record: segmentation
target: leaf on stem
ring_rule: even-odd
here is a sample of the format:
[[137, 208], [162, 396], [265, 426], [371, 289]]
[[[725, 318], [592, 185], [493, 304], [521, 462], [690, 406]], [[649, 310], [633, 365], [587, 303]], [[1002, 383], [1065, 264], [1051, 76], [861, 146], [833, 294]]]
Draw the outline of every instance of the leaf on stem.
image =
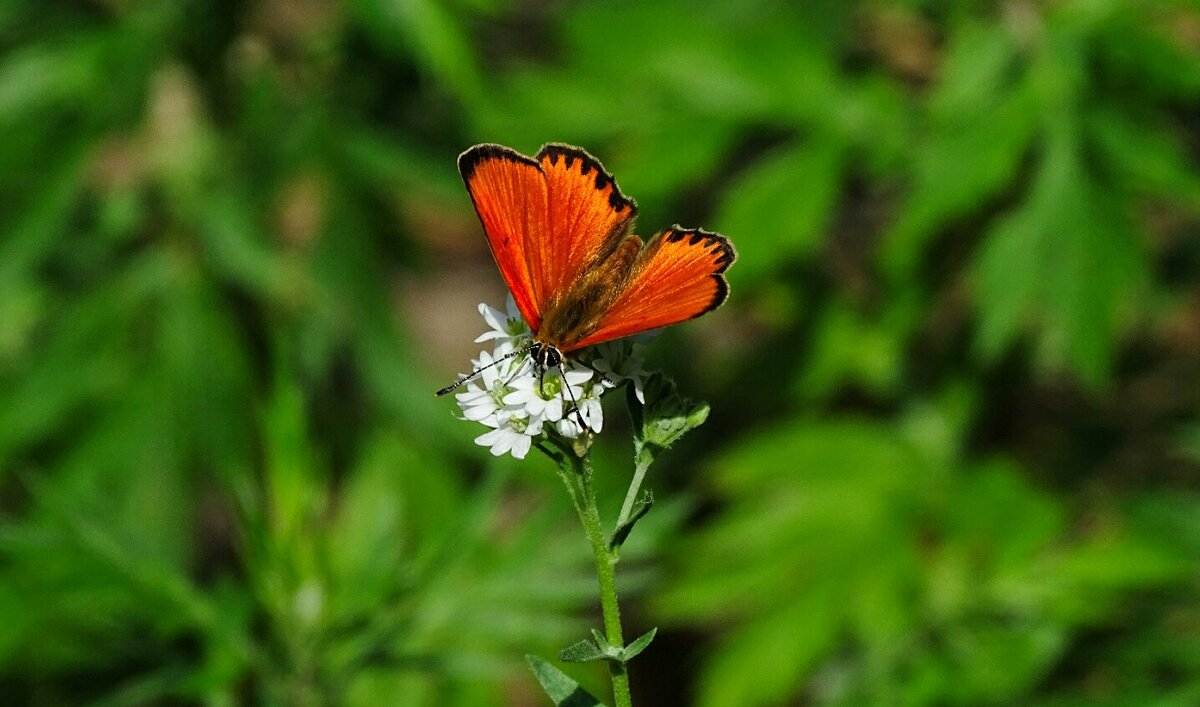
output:
[[652, 491], [646, 491], [636, 503], [629, 518], [616, 528], [609, 543], [610, 550], [615, 550], [621, 547], [638, 521], [649, 512], [654, 502]]
[[609, 659], [609, 656], [602, 650], [597, 645], [593, 640], [584, 639], [559, 652], [558, 657], [560, 661], [572, 663], [580, 663], [600, 661]]
[[622, 662], [627, 663], [646, 649], [650, 644], [656, 635], [657, 631], [657, 626], [636, 639], [626, 646], [622, 652]]
[[547, 694], [558, 707], [604, 707], [603, 703], [585, 690], [574, 680], [542, 658], [532, 655], [527, 655], [526, 659], [539, 683]]

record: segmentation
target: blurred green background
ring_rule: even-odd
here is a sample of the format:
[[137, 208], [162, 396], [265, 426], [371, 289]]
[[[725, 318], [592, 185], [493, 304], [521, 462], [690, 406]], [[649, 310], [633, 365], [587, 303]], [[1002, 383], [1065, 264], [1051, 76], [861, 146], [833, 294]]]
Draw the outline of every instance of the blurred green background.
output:
[[[709, 422], [661, 460], [649, 482], [661, 502], [635, 533], [620, 569], [629, 635], [660, 625], [659, 639], [633, 665], [634, 694], [643, 705], [1200, 705], [1200, 3], [1162, 1], [584, 2], [517, 0], [3, 0], [0, 14], [0, 700], [5, 704], [545, 705], [521, 658], [527, 651], [550, 656], [599, 623], [587, 545], [547, 460], [492, 460], [436, 389], [470, 364], [480, 301], [503, 305], [504, 292], [454, 164], [469, 144], [495, 140], [531, 154], [546, 140], [576, 143], [598, 155], [640, 205], [640, 234], [678, 221], [727, 233], [740, 250], [728, 305], [653, 342], [650, 362], [714, 408]], [[617, 394], [596, 454], [606, 512], [613, 518], [631, 469], [629, 431]], [[605, 675], [577, 665], [569, 671], [600, 693]]]

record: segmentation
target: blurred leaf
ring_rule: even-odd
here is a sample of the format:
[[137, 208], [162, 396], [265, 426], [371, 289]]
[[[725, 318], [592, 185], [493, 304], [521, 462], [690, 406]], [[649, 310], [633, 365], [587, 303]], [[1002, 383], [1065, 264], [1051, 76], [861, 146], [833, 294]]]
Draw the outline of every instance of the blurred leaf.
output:
[[967, 215], [1010, 185], [1033, 137], [1037, 114], [1032, 94], [1024, 82], [1012, 83], [1017, 50], [1005, 29], [967, 24], [955, 34], [935, 90], [929, 101], [929, 131], [913, 149], [913, 189], [886, 237], [882, 257], [887, 273], [894, 278], [912, 278], [927, 243], [949, 220]]
[[1028, 198], [1016, 212], [996, 225], [976, 260], [976, 289], [981, 322], [976, 343], [984, 357], [997, 358], [1030, 323], [1036, 323], [1039, 362], [1045, 366], [1072, 368], [1085, 383], [1097, 388], [1107, 381], [1117, 335], [1136, 292], [1146, 278], [1145, 258], [1125, 216], [1083, 171], [1074, 143], [1063, 134], [1048, 138], [1039, 171]]
[[474, 49], [459, 20], [447, 6], [434, 0], [355, 0], [351, 5], [352, 10], [360, 16], [360, 24], [378, 43], [388, 48], [397, 48], [402, 41], [416, 57], [420, 66], [430, 71], [463, 100], [475, 102], [483, 98], [482, 83], [477, 70]]
[[1176, 138], [1168, 130], [1155, 128], [1115, 110], [1103, 110], [1090, 115], [1088, 125], [1099, 147], [1122, 178], [1119, 183], [1139, 191], [1176, 200], [1195, 211], [1200, 211], [1200, 173], [1187, 159]]
[[856, 385], [879, 394], [886, 394], [893, 389], [900, 377], [900, 337], [887, 326], [867, 318], [858, 312], [847, 302], [835, 300], [828, 303], [826, 311], [822, 312], [813, 334], [811, 360], [802, 371], [796, 385], [797, 391], [807, 398], [825, 398], [845, 385]]
[[739, 178], [713, 218], [713, 225], [722, 232], [733, 235], [739, 250], [738, 268], [733, 271], [734, 281], [750, 282], [762, 278], [793, 260], [810, 255], [820, 243], [839, 193], [841, 177], [842, 149], [831, 137], [817, 136], [802, 145], [786, 146], [761, 159]]

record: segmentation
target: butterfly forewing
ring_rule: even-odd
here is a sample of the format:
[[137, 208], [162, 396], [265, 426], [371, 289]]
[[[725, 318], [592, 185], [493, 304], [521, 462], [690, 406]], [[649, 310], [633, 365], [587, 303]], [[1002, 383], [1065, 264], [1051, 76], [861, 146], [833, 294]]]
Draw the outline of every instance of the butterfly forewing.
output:
[[578, 281], [615, 252], [636, 213], [636, 203], [624, 196], [599, 161], [580, 148], [553, 143], [543, 146], [535, 158], [529, 158], [506, 147], [492, 144], [477, 145], [459, 156], [459, 169], [485, 230], [494, 257], [521, 312], [536, 335], [546, 311], [562, 301]]
[[503, 146], [484, 144], [470, 148], [459, 156], [459, 169], [485, 231], [491, 251], [521, 313], [532, 330], [537, 331], [540, 326], [544, 287], [539, 288], [543, 275], [540, 269], [543, 261], [540, 254], [547, 232], [547, 189], [545, 177], [538, 162]]
[[566, 296], [579, 279], [609, 256], [620, 243], [636, 214], [636, 205], [622, 194], [613, 178], [593, 156], [579, 148], [553, 143], [542, 147], [536, 157], [545, 176], [548, 197], [547, 230], [542, 236], [536, 256], [543, 260], [540, 267], [542, 291], [548, 295], [540, 301], [544, 312], [558, 299]]

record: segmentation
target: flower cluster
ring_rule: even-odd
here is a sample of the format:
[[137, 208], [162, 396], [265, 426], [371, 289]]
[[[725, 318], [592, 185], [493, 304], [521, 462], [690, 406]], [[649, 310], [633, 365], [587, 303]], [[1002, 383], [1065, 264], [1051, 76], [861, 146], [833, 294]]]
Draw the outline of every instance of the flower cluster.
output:
[[477, 343], [492, 342], [492, 350], [482, 352], [473, 363], [476, 370], [483, 369], [456, 397], [464, 419], [480, 422], [491, 429], [475, 439], [475, 443], [489, 448], [496, 457], [510, 452], [515, 458], [523, 459], [538, 437], [545, 434], [557, 434], [570, 440], [582, 435], [581, 419], [593, 433], [603, 429], [603, 413], [599, 399], [605, 392], [627, 382], [632, 385], [639, 399], [643, 398], [642, 386], [646, 376], [639, 346], [632, 340], [605, 342], [563, 362], [562, 367], [540, 372], [527, 353], [512, 355], [532, 344], [532, 334], [509, 295], [506, 313], [480, 303], [479, 312], [490, 329], [476, 339]]

